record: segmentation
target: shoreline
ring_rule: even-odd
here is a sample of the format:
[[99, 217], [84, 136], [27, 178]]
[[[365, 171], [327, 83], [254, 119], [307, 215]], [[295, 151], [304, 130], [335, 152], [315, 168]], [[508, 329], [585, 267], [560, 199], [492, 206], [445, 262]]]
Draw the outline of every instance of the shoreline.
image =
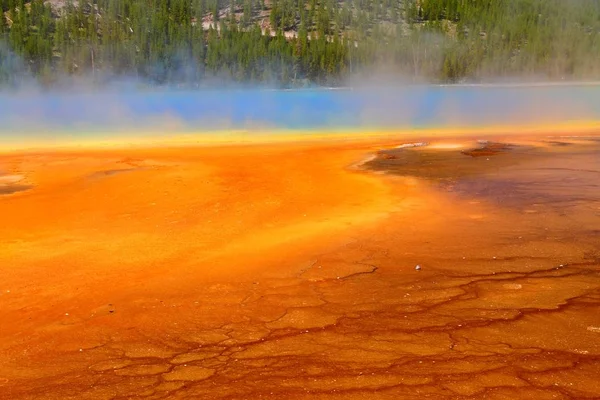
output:
[[25, 141], [0, 139], [0, 154], [20, 152], [32, 152], [104, 149], [138, 149], [158, 147], [205, 147], [258, 145], [299, 142], [303, 143], [335, 141], [352, 142], [363, 142], [372, 140], [395, 141], [400, 142], [413, 139], [423, 142], [438, 139], [445, 139], [454, 137], [479, 139], [492, 136], [511, 137], [544, 135], [548, 137], [567, 137], [596, 136], [600, 135], [600, 121], [563, 122], [565, 123], [514, 125], [479, 127], [441, 127], [382, 129], [376, 129], [365, 127], [350, 129], [313, 129], [309, 130], [275, 129], [203, 131], [183, 131], [165, 135], [150, 131], [126, 131], [94, 132], [94, 137], [64, 138], [58, 137], [50, 138], [52, 131], [44, 132], [43, 136], [32, 137]]

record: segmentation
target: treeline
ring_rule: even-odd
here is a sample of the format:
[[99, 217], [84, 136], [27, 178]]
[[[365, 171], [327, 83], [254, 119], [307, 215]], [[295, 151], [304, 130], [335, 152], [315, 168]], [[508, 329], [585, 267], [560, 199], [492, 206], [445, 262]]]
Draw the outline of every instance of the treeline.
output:
[[[0, 61], [4, 79], [27, 70], [45, 82], [51, 82], [60, 76], [84, 74], [90, 76], [131, 76], [157, 83], [198, 82], [207, 77], [216, 77], [241, 81], [268, 81], [287, 85], [310, 81], [320, 83], [336, 83], [345, 72], [350, 60], [348, 38], [339, 34], [332, 35], [323, 26], [315, 32], [307, 21], [309, 13], [299, 17], [299, 31], [291, 38], [284, 35], [282, 18], [279, 27], [262, 29], [256, 15], [266, 7], [258, 2], [245, 5], [246, 11], [238, 15], [237, 9], [245, 6], [232, 2], [229, 7], [235, 11], [223, 16], [223, 5], [209, 0], [98, 0], [91, 2], [64, 2], [59, 9], [41, 0], [0, 0], [4, 11], [1, 28], [8, 48], [0, 49], [0, 56], [9, 54], [18, 55], [22, 60], [20, 66]], [[210, 22], [204, 22], [210, 13]]]
[[600, 2], [595, 0], [428, 0], [412, 1], [407, 15], [409, 19], [433, 26], [446, 32], [454, 40], [450, 51], [446, 52], [440, 74], [447, 79], [455, 80], [463, 77], [516, 76], [531, 76], [555, 79], [600, 79]]
[[346, 77], [379, 68], [389, 73], [431, 81], [483, 80], [501, 77], [530, 77], [556, 79], [592, 79], [600, 77], [600, 2], [593, 0], [212, 0], [0, 0], [0, 83], [16, 84], [26, 77], [34, 77], [47, 84], [52, 84], [64, 77], [81, 75], [102, 81], [108, 77], [125, 76], [156, 83], [202, 84], [216, 77], [220, 81], [276, 83], [285, 86], [340, 84]]

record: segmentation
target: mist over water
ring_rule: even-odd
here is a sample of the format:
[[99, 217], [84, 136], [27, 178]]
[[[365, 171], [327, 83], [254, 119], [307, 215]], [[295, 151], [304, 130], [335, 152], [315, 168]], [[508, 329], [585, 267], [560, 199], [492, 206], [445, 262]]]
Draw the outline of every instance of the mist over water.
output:
[[330, 130], [452, 128], [560, 123], [598, 120], [600, 116], [600, 85], [559, 86], [547, 86], [437, 86], [423, 85], [351, 89], [279, 90], [256, 89], [183, 91], [173, 90], [140, 90], [128, 87], [103, 91], [47, 92], [34, 91], [8, 92], [0, 94], [0, 141], [41, 137], [59, 140], [64, 137], [77, 138], [87, 135], [116, 136], [133, 131], [164, 135], [186, 132], [196, 133], [241, 130], [263, 132], [281, 130], [325, 131]]

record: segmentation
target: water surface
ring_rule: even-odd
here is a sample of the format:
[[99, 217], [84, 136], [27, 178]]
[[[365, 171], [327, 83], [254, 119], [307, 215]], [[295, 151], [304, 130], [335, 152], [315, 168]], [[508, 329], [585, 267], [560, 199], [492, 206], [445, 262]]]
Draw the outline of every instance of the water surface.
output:
[[52, 137], [69, 136], [111, 131], [156, 130], [162, 133], [186, 130], [195, 132], [238, 129], [314, 130], [323, 129], [397, 128], [460, 127], [476, 127], [494, 125], [588, 121], [600, 118], [600, 87], [591, 85], [575, 86], [408, 86], [385, 88], [325, 90], [225, 90], [183, 91], [114, 89], [100, 92], [44, 93], [0, 93], [0, 138], [6, 139], [25, 132], [51, 132]]

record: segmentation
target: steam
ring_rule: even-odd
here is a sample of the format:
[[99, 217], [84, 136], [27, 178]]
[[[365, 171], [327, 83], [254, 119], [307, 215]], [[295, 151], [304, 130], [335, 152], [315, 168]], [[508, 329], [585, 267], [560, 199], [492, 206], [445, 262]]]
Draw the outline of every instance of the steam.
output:
[[30, 79], [30, 77], [22, 71], [25, 71], [23, 60], [15, 54], [6, 43], [0, 39], [0, 88], [15, 89], [22, 87], [24, 83]]
[[[480, 66], [473, 74], [474, 81], [488, 84], [439, 85], [426, 78], [442, 67], [445, 52], [459, 45], [451, 36], [419, 27], [409, 29], [403, 26], [396, 59], [390, 59], [383, 44], [375, 53], [373, 65], [347, 77], [337, 88], [311, 88], [299, 90], [280, 90], [277, 79], [260, 84], [235, 83], [227, 76], [206, 76], [199, 65], [183, 51], [173, 59], [178, 68], [171, 70], [170, 84], [136, 76], [116, 75], [107, 70], [97, 69], [78, 76], [58, 76], [50, 88], [24, 72], [26, 63], [0, 41], [0, 71], [8, 71], [0, 76], [0, 143], [44, 139], [57, 141], [91, 136], [118, 137], [134, 132], [144, 137], [165, 136], [187, 133], [242, 131], [249, 133], [283, 130], [306, 131], [345, 130], [350, 131], [381, 130], [414, 131], [437, 128], [474, 129], [492, 126], [547, 125], [596, 121], [600, 118], [600, 84], [547, 83], [548, 77], [526, 67], [520, 75], [508, 77], [500, 73], [503, 64], [525, 56], [512, 54], [494, 61], [498, 64]], [[600, 71], [598, 60], [566, 51], [567, 40], [555, 42], [555, 57], [547, 62], [555, 63], [557, 72], [574, 59], [586, 61], [573, 69], [592, 76]], [[567, 16], [578, 10], [576, 2], [556, 2]], [[150, 76], [165, 76], [164, 65], [156, 64]], [[482, 40], [479, 32], [471, 31], [474, 40]], [[507, 16], [515, 1], [506, 3]]]
[[592, 85], [520, 85], [460, 86], [390, 84], [386, 86], [350, 87], [342, 89], [280, 90], [253, 88], [218, 90], [180, 90], [164, 88], [140, 88], [135, 81], [125, 81], [118, 85], [101, 90], [84, 86], [69, 92], [32, 88], [0, 94], [0, 138], [44, 133], [50, 135], [122, 134], [129, 132], [142, 132], [147, 135], [167, 135], [185, 132], [195, 133], [240, 130], [251, 132], [282, 130], [308, 131], [341, 130], [353, 131], [394, 130], [400, 131], [439, 128], [474, 128], [494, 126], [575, 123], [596, 120], [600, 117], [600, 86]]
[[[100, 137], [116, 139], [133, 135], [140, 138], [165, 137], [192, 133], [202, 140], [202, 133], [244, 132], [248, 135], [275, 131], [320, 132], [333, 130], [359, 133], [363, 131], [396, 131], [401, 132], [437, 129], [474, 129], [490, 127], [572, 124], [596, 121], [600, 118], [600, 85], [593, 82], [576, 84], [517, 81], [510, 83], [447, 85], [432, 85], [379, 67], [367, 75], [357, 75], [347, 79], [342, 87], [282, 90], [269, 86], [234, 85], [224, 80], [212, 80], [201, 87], [156, 85], [133, 77], [95, 75], [63, 78], [52, 88], [41, 86], [33, 78], [17, 74], [11, 75], [12, 83], [0, 91], [0, 143], [75, 140]], [[23, 62], [4, 47], [0, 47], [9, 56], [1, 59], [17, 67]]]

